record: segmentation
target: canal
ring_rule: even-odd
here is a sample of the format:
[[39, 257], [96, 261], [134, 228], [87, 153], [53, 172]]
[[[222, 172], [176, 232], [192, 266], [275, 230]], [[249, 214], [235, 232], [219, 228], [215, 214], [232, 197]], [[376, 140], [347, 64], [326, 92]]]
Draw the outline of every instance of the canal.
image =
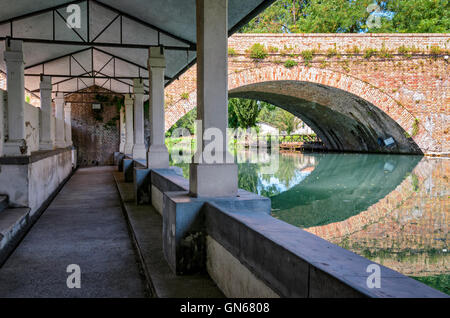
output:
[[[310, 232], [344, 248], [420, 281], [444, 292], [450, 295], [450, 279], [448, 245], [448, 238], [450, 195], [449, 184], [450, 160], [437, 158], [403, 155], [328, 153], [300, 153], [296, 152], [273, 154], [267, 153], [257, 156], [252, 152], [242, 149], [235, 154], [239, 167], [239, 187], [270, 198], [272, 203], [272, 216]], [[188, 177], [188, 163], [173, 163], [182, 168], [184, 176]]]

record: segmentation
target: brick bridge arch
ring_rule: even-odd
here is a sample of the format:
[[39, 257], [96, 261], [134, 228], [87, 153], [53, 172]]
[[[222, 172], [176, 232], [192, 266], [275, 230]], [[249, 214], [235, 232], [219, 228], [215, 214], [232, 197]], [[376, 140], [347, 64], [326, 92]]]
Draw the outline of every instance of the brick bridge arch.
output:
[[[300, 118], [313, 129], [329, 148], [336, 150], [357, 151], [388, 151], [407, 153], [418, 153], [433, 141], [428, 131], [422, 127], [413, 137], [407, 138], [414, 132], [415, 117], [404, 107], [388, 94], [368, 83], [346, 74], [330, 70], [311, 67], [299, 66], [288, 68], [281, 65], [272, 65], [260, 68], [255, 68], [229, 74], [229, 97], [236, 97], [249, 98], [266, 101], [289, 111]], [[175, 104], [188, 112], [196, 106], [196, 90], [189, 92], [189, 97], [182, 98]], [[378, 138], [384, 139], [389, 136], [393, 136], [398, 146], [386, 148], [379, 145]], [[180, 114], [178, 118], [174, 118], [167, 128], [184, 115]]]
[[[416, 153], [450, 153], [449, 119], [448, 108], [450, 100], [447, 49], [450, 38], [447, 34], [241, 34], [229, 38], [229, 88], [229, 97], [243, 97], [264, 100], [290, 111], [305, 121], [331, 149], [352, 151]], [[166, 87], [166, 129], [170, 128], [173, 124], [196, 105], [196, 66]], [[268, 54], [266, 58], [259, 60], [252, 59], [249, 53], [254, 43], [262, 44], [267, 50]], [[379, 145], [380, 139], [393, 136], [398, 146], [389, 149]], [[304, 58], [306, 50], [314, 56], [309, 61]], [[289, 68], [284, 65], [288, 59], [296, 66]], [[369, 57], [365, 56], [367, 51], [379, 52]], [[442, 52], [436, 55], [436, 47]]]

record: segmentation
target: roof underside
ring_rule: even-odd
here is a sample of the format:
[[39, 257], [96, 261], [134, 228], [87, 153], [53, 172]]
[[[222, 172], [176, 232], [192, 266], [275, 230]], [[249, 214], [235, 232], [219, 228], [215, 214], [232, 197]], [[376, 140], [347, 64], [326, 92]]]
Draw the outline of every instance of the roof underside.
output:
[[[148, 88], [148, 72], [147, 67], [148, 47], [161, 45], [165, 47], [166, 67], [166, 85], [181, 75], [196, 60], [196, 33], [195, 0], [91, 0], [75, 1], [53, 0], [0, 0], [0, 7], [4, 8], [0, 13], [0, 71], [6, 72], [4, 59], [5, 41], [9, 37], [23, 40], [25, 67], [25, 88], [38, 95], [39, 89], [40, 74], [52, 75], [53, 91], [68, 93], [73, 92], [95, 85], [120, 93], [132, 92], [132, 78], [142, 78]], [[230, 35], [275, 0], [229, 0], [228, 21]], [[80, 28], [70, 28], [65, 21], [76, 21], [69, 18], [74, 12], [66, 10], [71, 3], [79, 6], [81, 19]]]

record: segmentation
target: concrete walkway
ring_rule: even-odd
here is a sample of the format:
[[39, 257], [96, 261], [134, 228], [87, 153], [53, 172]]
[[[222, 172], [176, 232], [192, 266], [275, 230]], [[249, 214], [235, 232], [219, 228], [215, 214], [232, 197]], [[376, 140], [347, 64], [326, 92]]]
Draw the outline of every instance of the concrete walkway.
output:
[[[79, 168], [25, 237], [0, 270], [0, 297], [144, 297], [146, 293], [145, 282], [140, 273], [138, 263], [121, 208], [120, 201], [112, 173], [114, 167]], [[69, 289], [66, 284], [69, 275], [66, 271], [68, 264], [78, 264], [81, 269], [81, 289]]]

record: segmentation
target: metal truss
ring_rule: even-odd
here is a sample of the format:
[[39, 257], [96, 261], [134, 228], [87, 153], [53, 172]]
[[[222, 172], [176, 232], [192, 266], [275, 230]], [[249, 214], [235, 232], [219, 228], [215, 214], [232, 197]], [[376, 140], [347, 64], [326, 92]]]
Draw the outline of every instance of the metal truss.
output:
[[[120, 10], [95, 0], [77, 0], [65, 4], [56, 6], [46, 9], [37, 11], [5, 20], [0, 22], [0, 25], [5, 24], [9, 24], [9, 36], [0, 37], [0, 40], [8, 40], [13, 39], [20, 40], [24, 42], [50, 44], [88, 46], [109, 47], [130, 48], [147, 49], [150, 47], [162, 46], [168, 50], [196, 51], [196, 44], [173, 34]], [[56, 23], [57, 19], [61, 19], [65, 24], [66, 21], [60, 10], [72, 4], [79, 4], [86, 3], [87, 9], [86, 15], [87, 27], [86, 37], [84, 37], [74, 28], [69, 28], [79, 39], [80, 41], [56, 39]], [[40, 15], [51, 12], [52, 16], [51, 27], [51, 38], [46, 38], [20, 37], [14, 36], [14, 23], [31, 17]], [[153, 30], [157, 32], [157, 43], [140, 44], [136, 43], [125, 43], [123, 40], [123, 17], [131, 20], [140, 25]], [[98, 34], [91, 38], [90, 24], [91, 18], [91, 2], [106, 9], [111, 12], [117, 14]], [[100, 36], [113, 25], [117, 20], [120, 26], [120, 31], [116, 34], [117, 42], [101, 42], [97, 41]], [[184, 46], [166, 46], [161, 44], [161, 33], [184, 44]]]

